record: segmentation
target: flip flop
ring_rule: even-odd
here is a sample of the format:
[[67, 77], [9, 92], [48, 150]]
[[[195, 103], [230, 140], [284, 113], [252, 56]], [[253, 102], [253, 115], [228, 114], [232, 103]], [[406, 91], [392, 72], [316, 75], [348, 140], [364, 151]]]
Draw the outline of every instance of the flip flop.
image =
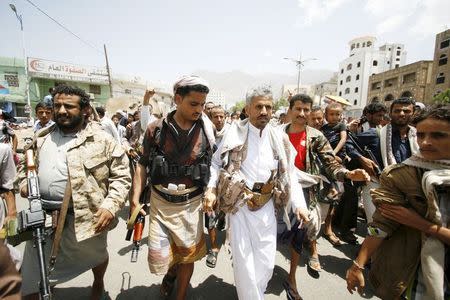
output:
[[343, 245], [341, 240], [333, 233], [334, 234], [323, 234], [324, 238], [331, 243], [334, 247], [338, 247]]
[[209, 250], [206, 261], [206, 265], [211, 268], [215, 268], [217, 260], [218, 252], [218, 251]]
[[[308, 274], [314, 278], [319, 278], [321, 270], [319, 258], [314, 257], [310, 256], [308, 261], [307, 268]], [[319, 267], [315, 266], [316, 263], [317, 265], [318, 263]]]
[[283, 283], [283, 286], [286, 292], [287, 298], [289, 300], [303, 300], [303, 299], [298, 293], [295, 289], [293, 289], [289, 282], [286, 279]]

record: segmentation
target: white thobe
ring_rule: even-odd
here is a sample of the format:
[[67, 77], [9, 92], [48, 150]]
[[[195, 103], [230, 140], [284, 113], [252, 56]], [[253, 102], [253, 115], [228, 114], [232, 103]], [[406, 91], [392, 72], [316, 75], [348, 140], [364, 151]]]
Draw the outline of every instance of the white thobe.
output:
[[[229, 216], [230, 226], [229, 233], [233, 259], [233, 266], [236, 289], [240, 300], [259, 300], [264, 299], [264, 295], [268, 282], [272, 276], [275, 261], [276, 247], [277, 222], [275, 214], [273, 199], [256, 211], [250, 211], [246, 205], [240, 208], [236, 213]], [[242, 163], [240, 171], [245, 178], [247, 187], [252, 189], [255, 182], [265, 183], [270, 179], [271, 171], [278, 167], [278, 161], [275, 160], [269, 137], [268, 129], [260, 130], [249, 123], [247, 156]], [[305, 208], [306, 206], [301, 188], [294, 173], [291, 178], [291, 195], [297, 195], [295, 199], [291, 198], [293, 208], [301, 207]], [[216, 186], [221, 163], [220, 156], [222, 144], [213, 156], [210, 181], [208, 186]]]
[[120, 144], [121, 142], [117, 129], [113, 121], [107, 117], [106, 116], [100, 119], [100, 123], [104, 131], [108, 133], [110, 135]]

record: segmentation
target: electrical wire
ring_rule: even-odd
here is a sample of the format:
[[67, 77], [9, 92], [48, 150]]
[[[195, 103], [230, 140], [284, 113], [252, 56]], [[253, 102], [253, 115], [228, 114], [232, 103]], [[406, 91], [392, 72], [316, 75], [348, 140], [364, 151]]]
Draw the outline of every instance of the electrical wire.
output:
[[100, 53], [104, 53], [88, 42], [83, 39], [78, 35], [73, 32], [65, 26], [55, 19], [48, 14], [30, 0], [25, 0], [33, 6], [43, 14], [49, 18], [58, 25], [62, 28], [69, 33], [74, 36], [82, 42], [88, 46], [92, 48]]

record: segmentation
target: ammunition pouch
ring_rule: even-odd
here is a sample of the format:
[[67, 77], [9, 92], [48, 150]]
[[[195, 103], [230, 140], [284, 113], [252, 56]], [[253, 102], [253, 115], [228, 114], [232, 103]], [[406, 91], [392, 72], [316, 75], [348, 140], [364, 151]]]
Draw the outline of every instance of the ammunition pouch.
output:
[[260, 190], [259, 192], [252, 190], [251, 190], [246, 187], [245, 186], [244, 193], [246, 193], [249, 198], [247, 202], [247, 206], [250, 211], [256, 211], [258, 210], [266, 204], [272, 197], [272, 191], [274, 187], [274, 183], [273, 182], [269, 182], [265, 184], [264, 184]]
[[206, 163], [201, 162], [196, 164], [190, 165], [181, 165], [170, 163], [161, 155], [157, 155], [154, 159], [150, 171], [150, 175], [153, 185], [160, 184], [169, 179], [184, 177], [190, 178], [194, 182], [196, 186], [202, 187], [207, 186], [210, 175], [209, 165], [205, 162]]

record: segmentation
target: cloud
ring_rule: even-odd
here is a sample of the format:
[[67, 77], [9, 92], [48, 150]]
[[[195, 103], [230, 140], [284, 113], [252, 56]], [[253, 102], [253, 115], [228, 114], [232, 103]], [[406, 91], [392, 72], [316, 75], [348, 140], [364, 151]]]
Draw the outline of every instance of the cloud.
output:
[[448, 12], [450, 9], [450, 1], [446, 0], [367, 0], [364, 9], [365, 12], [374, 17], [376, 24], [376, 33], [380, 35], [401, 30], [415, 36], [425, 37], [444, 30], [444, 26], [449, 24]]
[[309, 27], [314, 23], [318, 23], [324, 21], [330, 17], [337, 10], [341, 7], [348, 2], [353, 0], [298, 0], [298, 7], [302, 10], [302, 14], [300, 18], [296, 21], [296, 26], [301, 27]]

